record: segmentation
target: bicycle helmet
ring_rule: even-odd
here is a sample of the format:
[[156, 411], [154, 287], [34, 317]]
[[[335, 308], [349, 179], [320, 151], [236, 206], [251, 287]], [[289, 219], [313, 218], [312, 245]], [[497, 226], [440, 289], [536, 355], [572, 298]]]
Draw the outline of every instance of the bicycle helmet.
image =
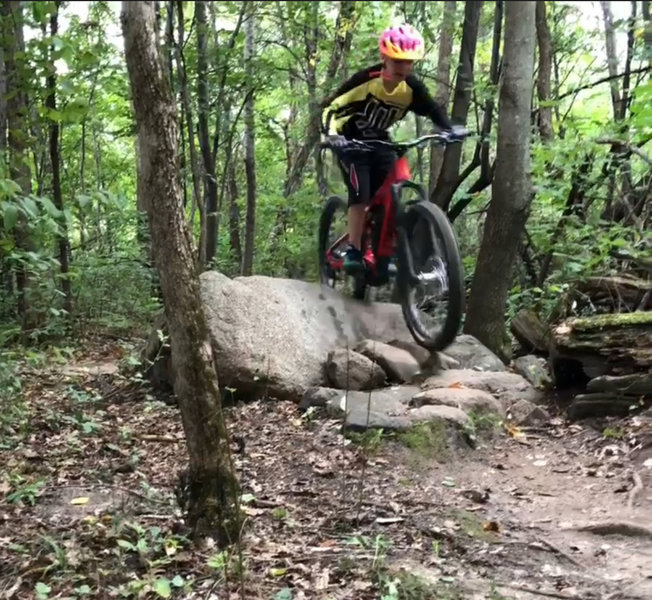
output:
[[391, 26], [382, 33], [379, 39], [380, 55], [395, 59], [404, 60], [419, 60], [423, 58], [424, 54], [424, 41], [421, 35], [416, 29], [409, 25], [404, 24], [399, 26]]

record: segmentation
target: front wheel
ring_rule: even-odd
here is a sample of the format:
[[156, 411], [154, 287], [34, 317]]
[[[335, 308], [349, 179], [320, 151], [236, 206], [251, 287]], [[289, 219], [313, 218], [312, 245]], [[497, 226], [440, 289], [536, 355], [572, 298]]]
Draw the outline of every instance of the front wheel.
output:
[[[398, 284], [402, 310], [407, 326], [417, 343], [432, 351], [441, 351], [453, 342], [459, 330], [465, 306], [465, 297], [463, 268], [454, 232], [444, 212], [436, 205], [427, 201], [421, 201], [406, 207], [400, 229], [401, 261]], [[413, 280], [408, 271], [407, 258], [411, 258]]]

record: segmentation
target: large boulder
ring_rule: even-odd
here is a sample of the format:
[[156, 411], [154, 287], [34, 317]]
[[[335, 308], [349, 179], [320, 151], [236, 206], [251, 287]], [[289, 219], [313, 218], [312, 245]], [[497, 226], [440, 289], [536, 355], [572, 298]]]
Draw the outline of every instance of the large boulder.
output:
[[[329, 288], [303, 281], [257, 276], [230, 278], [215, 271], [207, 271], [200, 276], [201, 292], [215, 358], [220, 386], [240, 398], [246, 399], [264, 396], [298, 400], [307, 388], [329, 384], [325, 366], [330, 352], [340, 348], [353, 348], [365, 338], [385, 342], [398, 339], [410, 342], [412, 338], [404, 322], [400, 305], [385, 303], [367, 303], [346, 297]], [[168, 361], [166, 369], [157, 368], [158, 383], [173, 384], [174, 368]]]

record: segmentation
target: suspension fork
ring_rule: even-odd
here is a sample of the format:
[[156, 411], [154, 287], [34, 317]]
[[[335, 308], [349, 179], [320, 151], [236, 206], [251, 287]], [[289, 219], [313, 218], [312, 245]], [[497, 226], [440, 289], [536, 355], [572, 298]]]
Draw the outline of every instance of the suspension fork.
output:
[[407, 222], [407, 212], [400, 200], [404, 188], [409, 188], [415, 191], [419, 195], [417, 199], [406, 203], [407, 206], [426, 200], [425, 190], [421, 185], [409, 180], [403, 180], [391, 186], [391, 200], [393, 205], [396, 222], [396, 230], [398, 241], [397, 248], [397, 252], [399, 260], [399, 267], [397, 277], [399, 285], [402, 287], [406, 285], [416, 285], [421, 281], [415, 272], [413, 259], [409, 244], [406, 228]]

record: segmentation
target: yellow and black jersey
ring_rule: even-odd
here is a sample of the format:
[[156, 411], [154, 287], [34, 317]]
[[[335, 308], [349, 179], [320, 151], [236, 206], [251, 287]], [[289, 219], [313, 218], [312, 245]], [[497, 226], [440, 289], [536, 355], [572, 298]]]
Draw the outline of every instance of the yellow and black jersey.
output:
[[325, 135], [339, 134], [349, 138], [365, 138], [388, 139], [387, 129], [404, 117], [407, 112], [413, 112], [419, 115], [428, 117], [438, 126], [443, 129], [449, 129], [451, 124], [444, 111], [432, 98], [423, 82], [413, 75], [409, 76], [390, 93], [385, 90], [381, 73], [382, 65], [379, 64], [357, 72], [333, 94], [322, 114], [322, 130]]

